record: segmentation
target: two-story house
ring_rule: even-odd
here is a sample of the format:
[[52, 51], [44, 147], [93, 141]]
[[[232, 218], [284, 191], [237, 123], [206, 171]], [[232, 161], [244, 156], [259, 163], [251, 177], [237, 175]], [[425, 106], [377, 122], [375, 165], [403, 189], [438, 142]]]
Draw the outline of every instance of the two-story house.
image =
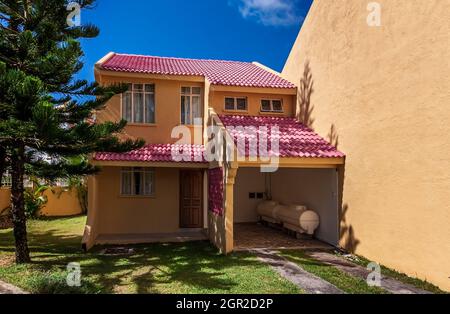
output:
[[[320, 214], [321, 223], [316, 235], [320, 240], [337, 245], [339, 238], [339, 172], [344, 162], [344, 156], [322, 138], [296, 120], [298, 91], [296, 86], [273, 71], [257, 63], [229, 61], [168, 58], [110, 53], [95, 65], [95, 79], [101, 84], [128, 83], [129, 91], [112, 98], [103, 110], [96, 114], [97, 121], [109, 121], [127, 120], [128, 124], [121, 136], [125, 138], [143, 138], [147, 142], [143, 148], [124, 154], [98, 152], [92, 158], [92, 162], [101, 167], [101, 172], [89, 178], [89, 213], [82, 244], [88, 249], [97, 244], [119, 244], [210, 239], [224, 254], [233, 250], [234, 223], [257, 223], [256, 205], [264, 199], [271, 198], [288, 203], [304, 203]], [[227, 155], [223, 161], [208, 158], [211, 125], [224, 132], [228, 145], [236, 146], [236, 153]], [[262, 171], [261, 165], [271, 164], [275, 159], [277, 171]], [[265, 155], [259, 148], [263, 142], [270, 146]], [[175, 158], [178, 152], [191, 158]]]

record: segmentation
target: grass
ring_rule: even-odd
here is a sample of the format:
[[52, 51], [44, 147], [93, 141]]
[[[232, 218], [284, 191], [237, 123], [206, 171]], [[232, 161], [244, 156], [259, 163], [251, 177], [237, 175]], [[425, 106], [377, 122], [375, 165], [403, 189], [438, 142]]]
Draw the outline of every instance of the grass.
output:
[[[390, 277], [404, 283], [409, 284], [417, 288], [437, 294], [448, 294], [436, 286], [424, 280], [419, 279], [411, 277], [405, 274], [384, 266], [380, 264], [382, 276]], [[350, 261], [361, 266], [366, 267], [371, 261], [359, 255], [355, 256]], [[342, 256], [342, 254], [336, 253], [338, 255]]]
[[357, 294], [385, 294], [389, 292], [381, 288], [368, 286], [364, 280], [351, 276], [332, 266], [323, 263], [308, 256], [303, 252], [298, 250], [282, 250], [280, 255], [295, 263], [307, 271], [331, 283], [346, 293]]
[[[222, 257], [208, 242], [199, 242], [183, 244], [156, 244], [135, 246], [134, 254], [127, 256], [106, 256], [99, 253], [101, 248], [85, 254], [81, 250], [81, 237], [86, 217], [57, 219], [35, 220], [28, 222], [28, 237], [33, 263], [26, 265], [14, 265], [14, 244], [12, 230], [0, 230], [0, 279], [18, 286], [27, 291], [34, 293], [201, 293], [301, 293], [298, 287], [276, 274], [270, 267], [258, 261], [253, 254], [237, 253]], [[66, 267], [69, 262], [80, 262], [82, 274], [82, 287], [68, 287], [66, 283], [67, 272]]]

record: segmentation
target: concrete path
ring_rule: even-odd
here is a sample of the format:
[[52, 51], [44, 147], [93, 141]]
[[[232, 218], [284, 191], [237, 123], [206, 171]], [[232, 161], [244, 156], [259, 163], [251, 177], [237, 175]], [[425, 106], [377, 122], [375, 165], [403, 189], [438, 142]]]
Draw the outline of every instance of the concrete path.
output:
[[7, 283], [0, 281], [0, 294], [26, 294], [28, 293], [24, 291], [17, 287]]
[[[325, 252], [321, 251], [315, 251], [313, 252], [306, 252], [309, 256], [321, 262], [326, 264], [331, 265], [344, 272], [350, 275], [366, 280], [368, 276], [371, 271], [359, 265], [353, 263], [345, 259], [330, 253]], [[381, 288], [395, 294], [429, 294], [432, 293], [415, 287], [411, 285], [403, 283], [399, 281], [389, 277], [381, 276]]]
[[310, 294], [342, 294], [342, 291], [330, 283], [306, 271], [296, 264], [289, 261], [272, 251], [263, 249], [254, 249], [249, 251], [254, 253], [259, 260], [269, 265], [280, 275], [296, 285], [303, 290]]

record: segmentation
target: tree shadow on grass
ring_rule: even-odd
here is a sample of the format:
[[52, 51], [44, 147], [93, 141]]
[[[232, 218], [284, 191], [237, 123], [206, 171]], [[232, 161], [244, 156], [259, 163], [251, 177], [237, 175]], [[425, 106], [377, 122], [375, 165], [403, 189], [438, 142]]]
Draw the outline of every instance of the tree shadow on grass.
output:
[[[33, 261], [29, 266], [35, 277], [31, 278], [32, 292], [37, 293], [109, 293], [122, 292], [129, 293], [133, 292], [142, 293], [185, 293], [209, 291], [226, 293], [242, 283], [231, 275], [234, 268], [253, 267], [258, 264], [252, 256], [240, 253], [224, 256], [219, 254], [216, 249], [207, 242], [199, 242], [179, 244], [154, 244], [133, 246], [135, 254], [123, 256], [109, 256], [101, 254], [103, 247], [99, 247], [88, 253], [82, 253], [81, 248], [81, 236], [75, 235], [62, 235], [58, 229], [53, 229], [43, 232], [34, 232], [28, 237]], [[81, 267], [83, 286], [78, 289], [66, 286], [65, 281], [67, 274], [67, 265], [74, 262], [79, 263]], [[0, 240], [0, 252], [14, 255], [14, 243], [11, 231], [3, 235]]]

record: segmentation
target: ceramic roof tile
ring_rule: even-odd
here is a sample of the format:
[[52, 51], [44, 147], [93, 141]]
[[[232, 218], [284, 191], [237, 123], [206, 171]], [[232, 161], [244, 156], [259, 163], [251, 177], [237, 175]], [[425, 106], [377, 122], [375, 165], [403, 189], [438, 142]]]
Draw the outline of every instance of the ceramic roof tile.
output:
[[212, 60], [190, 59], [159, 57], [123, 54], [114, 54], [99, 66], [103, 69], [113, 71], [170, 75], [181, 75], [202, 76], [206, 77], [211, 84], [216, 85], [251, 87], [293, 89], [297, 87], [295, 85], [277, 75], [266, 70], [252, 63], [235, 61]]
[[[204, 145], [188, 145], [166, 144], [148, 144], [141, 148], [127, 153], [121, 153], [99, 152], [94, 154], [94, 160], [99, 161], [119, 161], [142, 162], [192, 162], [205, 163], [204, 154]], [[173, 157], [172, 152], [179, 156], [184, 157], [179, 160]]]
[[[238, 139], [245, 140], [245, 157], [261, 155], [257, 152], [259, 145], [259, 141], [256, 146], [256, 151], [250, 147], [248, 139], [256, 137], [252, 132], [244, 131], [246, 127], [256, 127], [257, 140], [258, 142], [262, 131], [258, 127], [267, 127], [268, 133], [269, 152], [270, 156], [289, 157], [312, 158], [338, 158], [346, 156], [339, 151], [320, 136], [293, 118], [285, 117], [253, 116], [229, 115], [219, 115], [220, 119], [237, 145]], [[271, 131], [273, 126], [277, 126], [279, 130], [279, 153], [272, 151], [272, 147], [270, 146], [271, 140], [277, 138], [276, 133]], [[243, 147], [238, 147], [239, 153], [244, 156]]]

